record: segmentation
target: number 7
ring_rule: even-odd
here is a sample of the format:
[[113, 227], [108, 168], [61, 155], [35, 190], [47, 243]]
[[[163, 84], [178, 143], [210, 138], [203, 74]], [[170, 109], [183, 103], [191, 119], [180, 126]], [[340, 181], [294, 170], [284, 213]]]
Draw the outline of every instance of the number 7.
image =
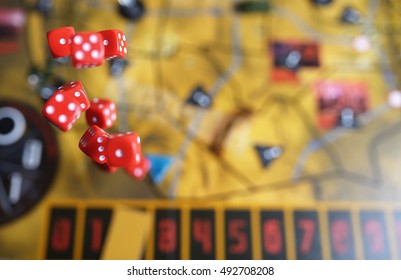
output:
[[311, 251], [312, 247], [312, 243], [313, 243], [316, 226], [314, 220], [310, 219], [300, 219], [297, 224], [297, 225], [303, 232], [304, 233], [300, 244], [300, 251], [303, 255], [307, 254]]

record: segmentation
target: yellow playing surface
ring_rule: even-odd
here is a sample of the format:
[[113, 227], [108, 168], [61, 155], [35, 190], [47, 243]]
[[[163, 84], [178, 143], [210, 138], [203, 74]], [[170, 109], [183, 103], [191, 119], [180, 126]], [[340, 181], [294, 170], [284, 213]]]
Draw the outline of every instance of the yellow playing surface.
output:
[[[46, 202], [55, 199], [81, 198], [86, 199], [184, 199], [224, 201], [258, 205], [366, 201], [383, 203], [400, 201], [401, 195], [401, 154], [400, 111], [388, 104], [388, 94], [400, 86], [400, 2], [372, 0], [335, 0], [328, 6], [315, 6], [309, 1], [271, 0], [269, 11], [244, 14], [236, 13], [233, 8], [234, 1], [159, 0], [145, 1], [146, 11], [144, 17], [135, 22], [126, 20], [116, 12], [116, 0], [70, 1], [55, 0], [52, 13], [46, 18], [36, 12], [27, 11], [25, 33], [20, 39], [22, 46], [18, 53], [0, 56], [0, 99], [13, 99], [31, 105], [39, 112], [43, 104], [38, 93], [27, 84], [28, 69], [34, 66], [54, 74], [66, 81], [81, 80], [91, 100], [96, 97], [108, 98], [116, 102], [118, 109], [117, 123], [108, 132], [135, 131], [140, 135], [144, 154], [171, 155], [173, 162], [164, 179], [155, 185], [148, 175], [143, 181], [135, 181], [122, 170], [110, 175], [96, 168], [78, 148], [78, 141], [87, 127], [83, 115], [69, 132], [63, 133], [55, 128], [60, 152], [60, 162], [57, 175], [48, 194], [34, 209], [16, 221], [0, 227], [0, 258], [38, 258], [40, 228]], [[128, 66], [119, 77], [109, 75], [109, 61], [97, 68], [75, 69], [69, 64], [47, 63], [46, 31], [65, 25], [73, 25], [76, 31], [97, 31], [105, 29], [122, 29], [128, 38]], [[326, 130], [318, 126], [318, 104], [314, 85], [321, 81], [340, 83], [362, 83], [367, 89], [368, 111], [357, 115], [357, 128], [334, 127]], [[272, 42], [314, 43], [318, 45], [319, 67], [301, 67], [296, 71], [297, 81], [278, 81], [271, 78], [275, 72]], [[199, 85], [213, 98], [212, 107], [204, 109], [187, 103], [188, 95]], [[256, 150], [255, 145], [280, 147], [283, 154], [264, 167]], [[357, 24], [343, 24], [339, 18], [345, 6], [351, 6], [360, 11], [361, 19]], [[371, 45], [364, 51], [355, 50], [354, 43], [358, 39]], [[36, 1], [24, 1], [27, 6]]]

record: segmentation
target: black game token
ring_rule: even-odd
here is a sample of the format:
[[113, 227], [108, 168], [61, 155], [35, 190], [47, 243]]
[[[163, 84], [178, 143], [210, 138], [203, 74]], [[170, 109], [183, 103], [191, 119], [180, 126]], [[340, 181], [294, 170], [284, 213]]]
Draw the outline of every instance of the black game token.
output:
[[286, 68], [291, 69], [289, 70], [294, 70], [298, 69], [301, 63], [302, 56], [299, 50], [291, 50], [285, 58], [284, 64]]
[[263, 12], [269, 12], [271, 7], [269, 1], [265, 0], [246, 0], [248, 1], [244, 1], [236, 2], [234, 5], [234, 10], [239, 13], [244, 13]]
[[53, 7], [53, 0], [38, 0], [35, 6], [35, 9], [42, 13], [45, 17], [46, 16], [50, 15]]
[[255, 148], [257, 152], [262, 164], [264, 168], [268, 167], [271, 163], [272, 161], [278, 158], [282, 155], [283, 151], [281, 147], [277, 146], [264, 146], [256, 145]]
[[72, 62], [71, 61], [71, 60], [69, 56], [65, 56], [63, 57], [55, 58], [54, 60], [52, 57], [52, 61], [57, 63], [61, 65], [66, 65]]
[[47, 79], [47, 81], [42, 84], [38, 89], [40, 96], [45, 103], [54, 93], [59, 87], [64, 85], [66, 82], [54, 77], [50, 78], [52, 79]]
[[351, 108], [345, 107], [347, 108], [342, 109], [340, 113], [339, 120], [339, 125], [346, 128], [351, 128], [356, 127], [356, 118], [354, 112]]
[[41, 97], [43, 101], [47, 101], [53, 94], [57, 89], [59, 87], [57, 87], [53, 85], [46, 85], [44, 86], [39, 88], [39, 92], [40, 96]]
[[311, 3], [317, 6], [323, 6], [331, 4], [334, 1], [332, 0], [311, 0]]
[[348, 24], [355, 24], [359, 22], [361, 17], [360, 12], [354, 8], [352, 7], [345, 7], [342, 12], [341, 17], [341, 22]]
[[118, 77], [122, 75], [128, 64], [128, 62], [126, 59], [122, 59], [116, 58], [115, 59], [111, 59], [109, 62], [109, 71], [110, 75], [114, 77]]
[[129, 20], [135, 21], [138, 20], [144, 15], [145, 11], [145, 7], [142, 0], [119, 0], [118, 3], [118, 10], [121, 15]]
[[29, 85], [32, 89], [32, 90], [36, 91], [44, 102], [48, 100], [53, 94], [57, 88], [65, 84], [66, 82], [55, 76], [50, 76], [46, 73], [35, 68], [34, 68], [29, 71], [27, 79]]
[[24, 104], [11, 101], [0, 100], [0, 224], [12, 221], [34, 207], [42, 198], [46, 193], [50, 187], [56, 172], [58, 160], [58, 149], [56, 139], [54, 133], [45, 119], [32, 108]]
[[204, 89], [200, 86], [197, 86], [191, 93], [191, 94], [187, 100], [187, 103], [198, 106], [202, 108], [208, 108], [211, 106], [212, 102], [212, 97], [206, 93]]
[[288, 69], [292, 71], [296, 71], [301, 65], [302, 59], [302, 55], [300, 45], [296, 45], [285, 43], [279, 42], [275, 42], [272, 47], [273, 47], [274, 59], [274, 65], [277, 67], [283, 67]]
[[33, 68], [29, 70], [27, 78], [27, 81], [29, 85], [32, 89], [36, 89], [45, 82], [45, 73], [35, 68]]

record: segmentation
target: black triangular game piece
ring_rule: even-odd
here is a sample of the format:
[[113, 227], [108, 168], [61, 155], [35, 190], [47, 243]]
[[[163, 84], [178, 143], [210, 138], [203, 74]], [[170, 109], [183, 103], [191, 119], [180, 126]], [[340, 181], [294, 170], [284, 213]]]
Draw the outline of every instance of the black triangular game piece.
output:
[[270, 165], [272, 161], [278, 158], [282, 155], [283, 151], [283, 149], [279, 146], [267, 146], [255, 145], [255, 148], [257, 152], [262, 164], [264, 168], [266, 168]]
[[211, 106], [212, 102], [212, 97], [206, 93], [204, 89], [200, 86], [197, 86], [191, 93], [186, 102], [193, 105], [198, 106], [202, 108], [208, 108]]

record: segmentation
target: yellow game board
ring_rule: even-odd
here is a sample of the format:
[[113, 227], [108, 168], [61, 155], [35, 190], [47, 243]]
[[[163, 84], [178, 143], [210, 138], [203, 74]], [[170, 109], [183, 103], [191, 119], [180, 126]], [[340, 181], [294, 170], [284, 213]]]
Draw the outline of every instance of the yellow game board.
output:
[[[271, 0], [260, 2], [265, 10], [242, 13], [235, 11], [236, 1], [155, 0], [147, 1], [145, 15], [137, 21], [128, 20], [117, 13], [118, 0], [73, 1], [55, 0], [50, 14], [46, 16], [30, 8], [36, 1], [22, 1], [26, 19], [24, 33], [18, 38], [21, 48], [14, 54], [0, 55], [0, 100], [12, 100], [29, 106], [39, 113], [43, 104], [36, 86], [27, 82], [28, 72], [34, 68], [46, 76], [45, 82], [81, 80], [90, 98], [99, 97], [112, 99], [118, 106], [118, 122], [108, 132], [135, 131], [139, 133], [144, 154], [168, 156], [171, 163], [163, 176], [156, 181], [150, 174], [142, 181], [135, 181], [121, 170], [113, 174], [102, 173], [78, 148], [78, 141], [88, 125], [81, 117], [69, 132], [64, 133], [53, 127], [59, 156], [57, 171], [48, 191], [42, 200], [21, 217], [10, 223], [0, 226], [0, 258], [39, 258], [39, 231], [46, 208], [44, 204], [55, 199], [125, 199], [169, 199], [197, 205], [211, 201], [242, 205], [252, 213], [250, 219], [258, 219], [260, 213], [251, 206], [263, 207], [304, 204], [310, 205], [321, 219], [327, 203], [374, 203], [374, 207], [399, 202], [401, 195], [401, 182], [398, 169], [401, 165], [399, 100], [400, 96], [399, 41], [399, 3], [395, 1], [363, 0], [337, 0], [326, 6], [317, 6], [310, 1]], [[46, 31], [66, 25], [74, 26], [76, 31], [96, 31], [113, 28], [121, 29], [128, 37], [127, 66], [121, 74], [111, 75], [108, 61], [98, 68], [74, 69], [69, 62], [56, 62], [48, 56]], [[198, 87], [212, 100], [210, 106], [202, 107], [187, 101]], [[345, 7], [355, 8], [359, 17], [355, 23], [344, 23], [340, 19]], [[357, 245], [355, 258], [365, 258], [359, 234], [355, 233]], [[325, 240], [321, 257], [331, 258], [329, 244]], [[187, 243], [182, 245], [182, 257], [190, 258]], [[353, 229], [357, 222], [358, 209], [351, 211]], [[262, 252], [254, 251], [247, 257], [262, 258]], [[288, 249], [286, 257], [296, 258], [294, 249]], [[221, 247], [215, 257], [226, 258]], [[388, 258], [398, 258], [398, 253], [391, 251]], [[217, 210], [215, 219], [221, 219], [222, 210]], [[154, 253], [147, 252], [147, 258], [155, 258]], [[251, 228], [252, 236], [261, 236]]]

